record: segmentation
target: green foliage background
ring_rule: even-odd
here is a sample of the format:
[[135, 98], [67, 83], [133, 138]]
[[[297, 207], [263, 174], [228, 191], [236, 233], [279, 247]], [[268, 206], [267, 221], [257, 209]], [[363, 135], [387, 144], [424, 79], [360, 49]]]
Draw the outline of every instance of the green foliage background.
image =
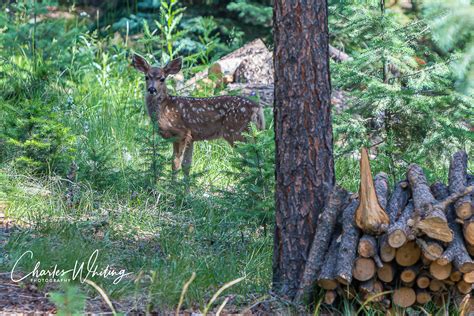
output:
[[[222, 141], [196, 143], [189, 193], [183, 180], [171, 181], [171, 144], [160, 137], [147, 116], [143, 102], [143, 77], [130, 67], [130, 54], [138, 51], [156, 64], [164, 64], [177, 55], [184, 56], [184, 73], [186, 80], [219, 58], [254, 38], [262, 37], [272, 49], [271, 21], [272, 17], [271, 1], [142, 1], [64, 1], [18, 1], [1, 7], [0, 18], [0, 205], [7, 204], [6, 215], [30, 227], [14, 232], [0, 265], [4, 270], [11, 269], [12, 260], [26, 249], [34, 251], [46, 265], [54, 265], [59, 256], [65, 266], [98, 248], [103, 255], [100, 263], [125, 267], [134, 273], [135, 280], [116, 285], [101, 279], [94, 280], [114, 298], [145, 296], [147, 310], [176, 307], [183, 282], [195, 271], [198, 275], [186, 297], [185, 307], [203, 306], [220, 285], [243, 275], [246, 279], [232, 288], [235, 306], [244, 306], [266, 293], [271, 285], [272, 230], [274, 201], [274, 147], [271, 109], [266, 109], [267, 129], [261, 131], [251, 128], [246, 141], [233, 148]], [[471, 152], [473, 136], [473, 5], [469, 1], [415, 2], [408, 8], [391, 1], [382, 10], [378, 1], [330, 1], [330, 44], [351, 55], [351, 60], [331, 63], [332, 87], [344, 93], [346, 104], [334, 108], [333, 115], [337, 182], [354, 193], [358, 186], [358, 149], [367, 145], [376, 157], [372, 162], [373, 172], [386, 171], [393, 182], [403, 177], [408, 164], [414, 162], [424, 167], [430, 181], [446, 178], [449, 155], [460, 148]], [[57, 290], [53, 298], [58, 304], [72, 296], [83, 297], [76, 287]], [[75, 15], [70, 19], [44, 18], [50, 4]], [[222, 90], [211, 88], [192, 92], [196, 96], [218, 95]], [[75, 14], [83, 8], [97, 6], [102, 14]], [[179, 94], [174, 81], [168, 87]], [[354, 311], [350, 305], [343, 305], [349, 314]], [[61, 306], [67, 312], [77, 307]], [[68, 194], [74, 194], [73, 202], [67, 200]], [[91, 297], [92, 289], [84, 290]]]

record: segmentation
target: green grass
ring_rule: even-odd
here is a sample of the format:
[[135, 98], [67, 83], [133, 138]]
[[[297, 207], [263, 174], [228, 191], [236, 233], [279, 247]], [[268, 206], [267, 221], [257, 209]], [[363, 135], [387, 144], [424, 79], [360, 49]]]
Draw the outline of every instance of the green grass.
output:
[[[10, 258], [1, 267], [1, 271], [10, 271], [14, 260], [27, 250], [33, 251], [35, 260], [24, 260], [20, 267], [25, 271], [31, 271], [37, 259], [45, 269], [56, 264], [60, 267], [73, 267], [76, 260], [86, 262], [95, 249], [99, 250], [98, 264], [102, 267], [108, 265], [132, 272], [134, 276], [115, 285], [109, 280], [97, 277], [91, 279], [105, 289], [112, 299], [139, 293], [150, 293], [149, 299], [161, 309], [172, 308], [177, 305], [183, 284], [194, 271], [197, 276], [186, 296], [185, 305], [198, 304], [202, 307], [216, 290], [223, 284], [244, 275], [246, 280], [232, 287], [236, 302], [247, 303], [253, 296], [267, 292], [270, 286], [272, 244], [270, 236], [263, 236], [254, 230], [242, 228], [229, 221], [213, 204], [212, 197], [203, 198], [192, 194], [183, 198], [172, 194], [161, 193], [159, 198], [140, 195], [133, 200], [85, 191], [78, 208], [68, 209], [63, 202], [62, 184], [57, 180], [46, 179], [40, 182], [36, 179], [27, 178], [2, 170], [1, 175], [0, 191], [8, 203], [7, 215], [18, 220], [24, 228], [14, 231], [6, 248]], [[156, 272], [155, 280], [151, 283], [148, 276]], [[142, 281], [136, 286], [133, 281], [139, 276]]]

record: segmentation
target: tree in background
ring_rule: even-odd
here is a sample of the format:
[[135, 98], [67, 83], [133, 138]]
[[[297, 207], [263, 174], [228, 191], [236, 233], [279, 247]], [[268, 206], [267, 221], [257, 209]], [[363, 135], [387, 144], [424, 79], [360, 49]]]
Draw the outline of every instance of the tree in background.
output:
[[312, 239], [317, 228], [316, 221], [323, 208], [334, 183], [333, 148], [330, 101], [331, 92], [328, 47], [328, 10], [326, 1], [318, 1], [308, 4], [302, 1], [293, 1], [277, 0], [274, 6], [274, 27], [275, 103], [274, 115], [276, 150], [276, 216], [274, 245], [273, 286], [278, 293], [293, 298], [298, 287]]

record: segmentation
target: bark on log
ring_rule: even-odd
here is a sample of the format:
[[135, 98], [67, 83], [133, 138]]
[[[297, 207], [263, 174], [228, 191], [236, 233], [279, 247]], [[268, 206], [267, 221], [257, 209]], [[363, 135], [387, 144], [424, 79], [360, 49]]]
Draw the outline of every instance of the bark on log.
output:
[[444, 280], [448, 279], [451, 273], [452, 269], [452, 265], [453, 264], [449, 263], [445, 265], [440, 265], [435, 261], [433, 261], [430, 265], [429, 269], [430, 273], [435, 279], [440, 280]]
[[408, 224], [409, 220], [413, 217], [414, 207], [412, 201], [406, 205], [406, 206], [401, 215], [396, 222], [393, 222], [389, 227], [387, 232], [388, 238], [388, 243], [391, 247], [395, 248], [399, 248], [405, 244], [409, 238], [407, 237], [412, 234], [411, 229]]
[[[459, 224], [455, 220], [457, 215], [453, 206], [449, 206], [447, 212], [448, 225], [453, 232], [453, 241], [448, 246], [441, 256], [437, 259], [437, 263], [441, 265], [445, 265], [451, 262], [453, 262], [455, 269], [461, 271], [463, 274], [474, 270], [474, 263], [469, 254], [464, 244], [463, 237], [463, 233]], [[448, 188], [440, 182], [437, 182], [430, 187], [434, 195], [437, 200], [442, 201], [448, 198]]]
[[383, 172], [379, 172], [374, 178], [374, 183], [377, 199], [378, 201], [380, 206], [386, 211], [389, 192], [388, 183], [388, 175]]
[[390, 197], [386, 210], [390, 220], [390, 225], [396, 221], [401, 215], [407, 204], [410, 197], [410, 191], [408, 188], [408, 182], [405, 180], [400, 181], [396, 184], [392, 194]]
[[389, 262], [387, 262], [383, 264], [383, 266], [378, 268], [377, 271], [377, 278], [386, 283], [390, 283], [394, 280], [395, 274], [395, 265]]
[[421, 255], [421, 251], [416, 242], [412, 241], [410, 241], [403, 246], [397, 249], [396, 254], [396, 261], [399, 265], [404, 267], [411, 266], [418, 262], [418, 259], [419, 261]]
[[349, 201], [349, 193], [345, 190], [337, 186], [336, 186], [330, 194], [329, 199], [325, 207], [318, 220], [317, 229], [312, 243], [297, 292], [295, 299], [298, 301], [309, 291], [316, 280], [316, 278], [324, 262], [324, 256], [329, 246], [336, 224], [338, 218]]
[[383, 295], [377, 295], [382, 292], [383, 292], [383, 286], [382, 282], [381, 282], [374, 277], [374, 278], [371, 279], [367, 281], [361, 283], [359, 287], [359, 292], [362, 293], [362, 298], [364, 301], [369, 300], [372, 302], [378, 302], [384, 299]]
[[367, 258], [360, 257], [356, 258], [352, 272], [353, 277], [357, 280], [362, 281], [366, 281], [370, 279], [374, 276], [376, 272], [376, 268], [374, 260], [371, 258]]
[[415, 164], [411, 164], [408, 169], [407, 176], [412, 190], [415, 213], [414, 227], [420, 230], [427, 235], [432, 238], [447, 242], [451, 242], [453, 238], [453, 234], [449, 228], [444, 210], [432, 195], [425, 176], [421, 168]]
[[[468, 158], [465, 151], [458, 151], [452, 156], [450, 164], [449, 173], [448, 180], [449, 178], [449, 190], [451, 194], [454, 193], [463, 191], [467, 186], [467, 162]], [[466, 195], [457, 200], [454, 205], [456, 212], [458, 218], [465, 219], [470, 218], [472, 214], [471, 203], [471, 197], [468, 195]]]
[[390, 262], [395, 258], [396, 252], [396, 248], [391, 247], [388, 242], [388, 237], [385, 233], [384, 235], [380, 236], [379, 241], [380, 246], [379, 247], [381, 260], [385, 262]]
[[356, 257], [358, 241], [359, 241], [360, 231], [354, 222], [354, 215], [359, 202], [355, 199], [343, 210], [343, 229], [337, 262], [335, 272], [337, 280], [342, 284], [347, 285], [352, 282], [352, 269], [354, 261]]
[[360, 168], [360, 184], [359, 195], [360, 203], [356, 211], [356, 215], [355, 217], [357, 226], [366, 233], [377, 235], [383, 233], [383, 229], [389, 224], [389, 218], [380, 204], [377, 197], [374, 183], [371, 172], [367, 149], [363, 148], [361, 149]]
[[322, 288], [326, 290], [332, 290], [337, 289], [338, 283], [335, 277], [335, 268], [340, 242], [339, 243], [340, 235], [336, 233], [332, 240], [329, 248], [326, 254], [326, 258], [324, 263], [319, 274], [317, 284]]
[[416, 295], [415, 291], [411, 288], [407, 287], [400, 287], [394, 291], [393, 298], [393, 303], [398, 306], [405, 308], [411, 306], [415, 303], [416, 299]]
[[442, 256], [444, 249], [441, 243], [435, 240], [425, 236], [422, 237], [418, 238], [417, 237], [416, 241], [422, 252], [424, 256], [428, 259], [432, 261], [436, 260]]
[[360, 240], [359, 241], [358, 250], [358, 254], [362, 257], [369, 258], [373, 258], [377, 266], [378, 267], [382, 267], [383, 264], [378, 254], [378, 251], [377, 242], [374, 236], [364, 234]]

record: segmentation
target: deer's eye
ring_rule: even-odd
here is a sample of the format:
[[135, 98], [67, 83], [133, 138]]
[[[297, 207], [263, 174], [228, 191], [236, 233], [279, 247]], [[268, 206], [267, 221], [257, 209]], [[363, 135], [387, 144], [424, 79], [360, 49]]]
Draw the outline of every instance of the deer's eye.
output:
[[145, 78], [148, 82], [149, 78], [150, 80], [149, 76], [145, 76]]
[[165, 80], [165, 77], [161, 77], [160, 80], [162, 82], [166, 81]]

